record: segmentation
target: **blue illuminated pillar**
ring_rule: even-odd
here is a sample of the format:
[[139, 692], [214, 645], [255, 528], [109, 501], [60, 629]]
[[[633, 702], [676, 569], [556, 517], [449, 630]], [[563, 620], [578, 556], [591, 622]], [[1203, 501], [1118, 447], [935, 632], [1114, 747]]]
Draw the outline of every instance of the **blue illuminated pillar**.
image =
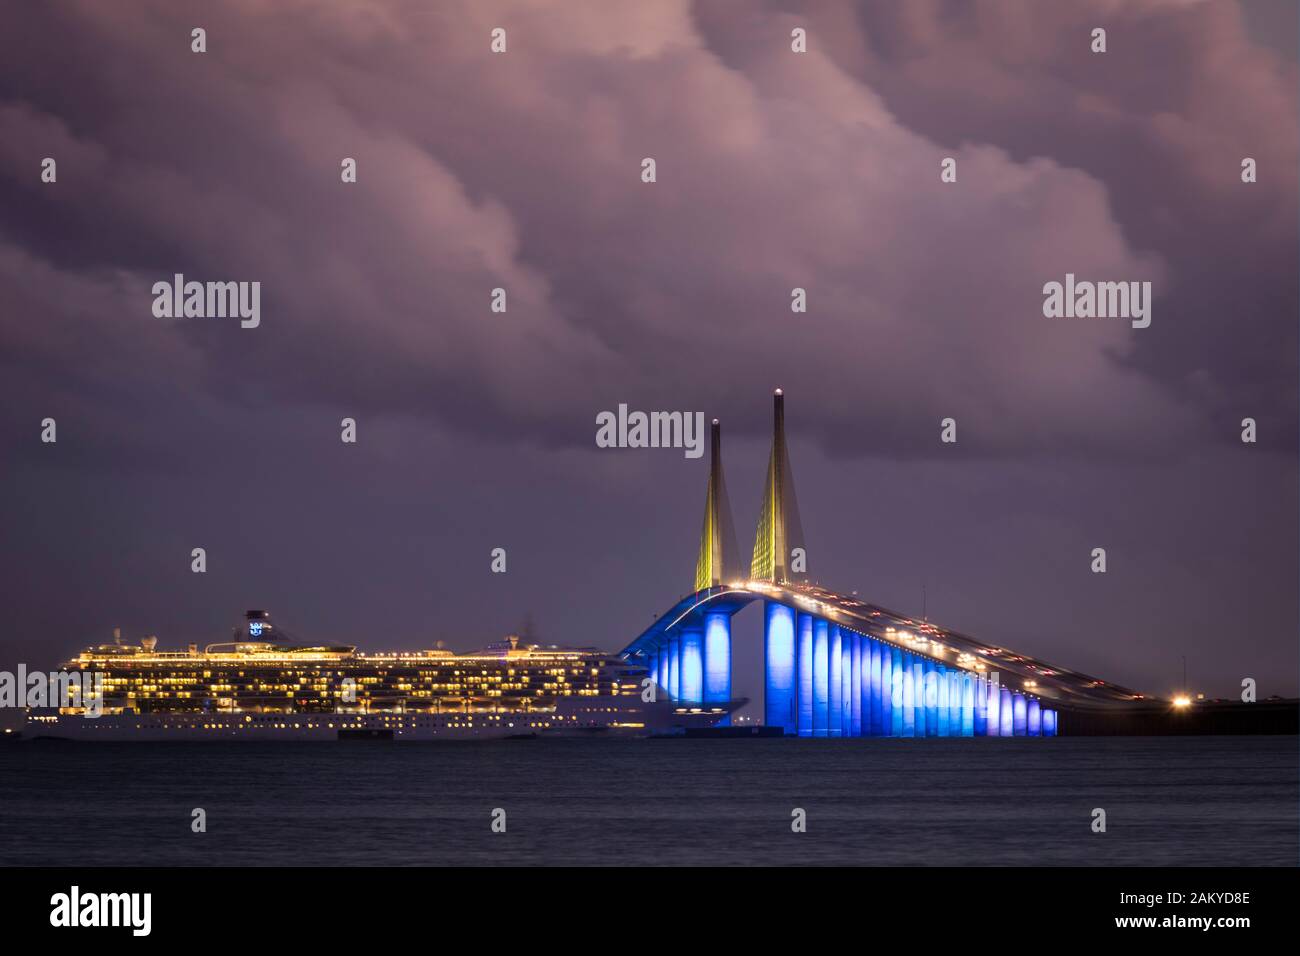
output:
[[949, 693], [948, 670], [944, 665], [937, 665], [935, 669], [936, 682], [940, 686], [936, 688], [939, 693], [939, 736], [945, 737], [952, 733], [953, 724], [952, 713], [948, 708], [948, 697]]
[[867, 635], [860, 635], [860, 665], [859, 680], [860, 713], [859, 718], [861, 736], [869, 736], [873, 735], [872, 722], [872, 649], [874, 642]]
[[1042, 726], [1043, 736], [1050, 737], [1057, 735], [1057, 712], [1053, 709], [1044, 709], [1042, 717]]
[[814, 709], [813, 732], [815, 737], [827, 737], [829, 733], [829, 643], [828, 624], [825, 620], [813, 618], [813, 701]]
[[962, 736], [962, 691], [958, 684], [958, 677], [957, 672], [945, 666], [944, 673], [944, 682], [948, 687], [948, 733], [944, 736], [957, 737]]
[[914, 685], [914, 713], [915, 736], [924, 737], [927, 733], [927, 672], [928, 664], [926, 659], [917, 654], [913, 654], [910, 670]]
[[915, 717], [916, 731], [916, 736], [921, 737], [927, 734], [927, 708], [926, 704], [927, 690], [926, 675], [927, 663], [925, 659], [919, 655], [914, 655], [913, 675], [916, 686], [915, 691], [915, 701], [916, 713]]
[[769, 601], [766, 605], [764, 645], [765, 651], [765, 725], [782, 727], [787, 734], [795, 734], [795, 643], [793, 610], [778, 603]]
[[[875, 736], [887, 736], [890, 731], [888, 727], [888, 706], [882, 689], [889, 685], [888, 668], [885, 662], [888, 655], [882, 649], [880, 643], [874, 640], [869, 640], [870, 653], [869, 726], [868, 734]], [[864, 712], [864, 725], [868, 717]]]
[[1009, 688], [1000, 687], [1000, 719], [999, 736], [1008, 737], [1014, 736], [1013, 698]]
[[798, 711], [797, 724], [798, 736], [810, 738], [813, 734], [813, 666], [814, 662], [813, 647], [813, 624], [811, 615], [800, 613], [797, 618], [798, 639]]
[[842, 735], [842, 652], [843, 636], [839, 625], [827, 623], [829, 645], [828, 716], [828, 737], [838, 737]]
[[1013, 736], [1026, 736], [1027, 728], [1027, 703], [1025, 695], [1021, 693], [1014, 693], [1013, 698]]
[[897, 651], [888, 645], [882, 645], [881, 650], [881, 736], [901, 736], [901, 690], [899, 660]]
[[851, 699], [850, 731], [852, 736], [859, 737], [863, 735], [863, 710], [862, 706], [864, 702], [862, 669], [864, 637], [855, 633], [851, 638], [851, 664], [849, 682], [849, 691]]
[[681, 663], [680, 659], [681, 643], [680, 634], [675, 633], [669, 639], [669, 684], [668, 688], [670, 696], [675, 699], [680, 697], [681, 679]]
[[896, 710], [902, 714], [894, 719], [899, 722], [899, 736], [910, 737], [914, 735], [914, 684], [911, 666], [911, 657], [908, 652], [900, 649], [894, 655], [895, 677], [900, 694], [894, 701]]
[[950, 707], [950, 736], [961, 736], [962, 732], [964, 693], [963, 677], [965, 672], [955, 669], [949, 670], [950, 693], [949, 703]]
[[[961, 670], [955, 670], [950, 673], [951, 685], [950, 699], [951, 717], [950, 732], [952, 736], [964, 736], [964, 732], [967, 680], [970, 674]], [[971, 699], [972, 721], [973, 725], [973, 693]]]
[[657, 681], [660, 687], [665, 694], [672, 695], [669, 689], [670, 651], [669, 646], [666, 644], [661, 644], [657, 653], [658, 661], [658, 676]]
[[[904, 674], [906, 663], [901, 648], [891, 648], [888, 655], [894, 669], [889, 674], [889, 700], [892, 712], [889, 721], [889, 735], [899, 737], [904, 736], [906, 729], [904, 725], [904, 715], [907, 709], [904, 705], [904, 688], [911, 676]], [[884, 672], [881, 671], [880, 679], [884, 681]]]
[[1041, 706], [1038, 699], [1032, 698], [1028, 702], [1027, 736], [1041, 736]]
[[948, 703], [949, 713], [949, 736], [961, 736], [962, 712], [962, 696], [961, 673], [954, 669], [949, 669], [946, 675], [949, 691]]
[[[704, 615], [704, 702], [711, 705], [727, 703], [731, 697], [731, 652], [730, 615], [722, 612], [709, 612]], [[729, 714], [719, 721], [719, 725], [730, 724]]]
[[986, 728], [987, 736], [994, 737], [1001, 735], [1001, 721], [1000, 717], [1001, 701], [1000, 686], [993, 678], [985, 681], [986, 701], [986, 711], [987, 715]]
[[961, 676], [961, 692], [962, 696], [961, 711], [961, 736], [966, 737], [973, 737], [975, 733], [975, 706], [976, 682], [975, 675], [969, 672], [963, 672]]
[[925, 671], [926, 661], [918, 655], [913, 655], [912, 668], [912, 673], [914, 684], [914, 704], [915, 712], [914, 716], [915, 736], [922, 737], [926, 736], [927, 728], [926, 678]]
[[901, 676], [902, 698], [902, 728], [901, 735], [905, 737], [914, 737], [916, 733], [916, 683], [913, 671], [913, 662], [912, 655], [907, 652], [902, 652], [902, 668], [903, 672]]
[[853, 709], [852, 702], [853, 698], [852, 689], [852, 634], [839, 628], [841, 633], [840, 704], [840, 718], [841, 736], [846, 737], [852, 736], [852, 717]]
[[646, 659], [647, 665], [647, 676], [654, 682], [658, 683], [659, 665], [659, 655], [657, 650], [648, 654]]
[[703, 630], [697, 626], [682, 627], [681, 642], [681, 696], [684, 701], [695, 704], [703, 703]]

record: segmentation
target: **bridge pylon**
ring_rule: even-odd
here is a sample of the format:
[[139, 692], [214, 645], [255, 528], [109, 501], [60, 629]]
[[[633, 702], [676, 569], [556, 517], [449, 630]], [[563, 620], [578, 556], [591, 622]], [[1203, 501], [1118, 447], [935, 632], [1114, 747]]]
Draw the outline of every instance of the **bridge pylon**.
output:
[[750, 571], [750, 579], [777, 584], [805, 582], [807, 576], [806, 555], [793, 478], [785, 437], [783, 391], [778, 388], [774, 393], [773, 439]]
[[706, 495], [706, 503], [695, 577], [695, 591], [701, 590], [736, 580], [742, 576], [742, 571], [722, 465], [720, 447], [720, 424], [715, 418], [712, 423], [710, 471]]

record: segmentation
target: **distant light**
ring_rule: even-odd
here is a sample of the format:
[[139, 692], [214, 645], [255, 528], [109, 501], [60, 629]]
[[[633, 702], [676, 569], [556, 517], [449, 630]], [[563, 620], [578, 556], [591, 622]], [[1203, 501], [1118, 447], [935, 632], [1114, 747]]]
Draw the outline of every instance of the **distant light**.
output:
[[1173, 705], [1177, 708], [1185, 708], [1191, 706], [1191, 699], [1185, 695], [1180, 695], [1173, 698]]

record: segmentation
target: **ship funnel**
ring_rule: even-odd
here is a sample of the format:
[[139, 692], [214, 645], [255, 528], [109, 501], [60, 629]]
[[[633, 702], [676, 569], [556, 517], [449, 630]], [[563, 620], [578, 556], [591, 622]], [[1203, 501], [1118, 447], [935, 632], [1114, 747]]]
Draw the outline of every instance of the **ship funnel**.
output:
[[147, 652], [152, 653], [155, 649], [157, 645], [157, 636], [151, 635], [142, 639], [141, 644], [142, 648]]
[[256, 609], [245, 611], [246, 624], [243, 629], [248, 638], [255, 640], [268, 638], [273, 628], [269, 618], [269, 611]]

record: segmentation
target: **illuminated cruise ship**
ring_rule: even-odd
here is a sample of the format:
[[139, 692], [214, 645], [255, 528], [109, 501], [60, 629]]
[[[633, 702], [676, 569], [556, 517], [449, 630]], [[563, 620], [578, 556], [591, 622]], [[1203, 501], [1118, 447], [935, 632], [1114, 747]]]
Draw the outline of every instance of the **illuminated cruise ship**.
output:
[[714, 725], [745, 701], [706, 707], [673, 700], [656, 685], [644, 685], [647, 669], [598, 650], [525, 644], [515, 635], [475, 653], [459, 655], [443, 649], [366, 655], [350, 645], [312, 646], [296, 642], [277, 630], [266, 611], [249, 611], [231, 641], [179, 651], [159, 651], [153, 637], [134, 644], [111, 643], [90, 647], [64, 665], [64, 670], [103, 674], [101, 700], [64, 700], [59, 708], [28, 709], [25, 735], [86, 740], [317, 740], [373, 737], [398, 740], [472, 739], [595, 734], [651, 735]]

